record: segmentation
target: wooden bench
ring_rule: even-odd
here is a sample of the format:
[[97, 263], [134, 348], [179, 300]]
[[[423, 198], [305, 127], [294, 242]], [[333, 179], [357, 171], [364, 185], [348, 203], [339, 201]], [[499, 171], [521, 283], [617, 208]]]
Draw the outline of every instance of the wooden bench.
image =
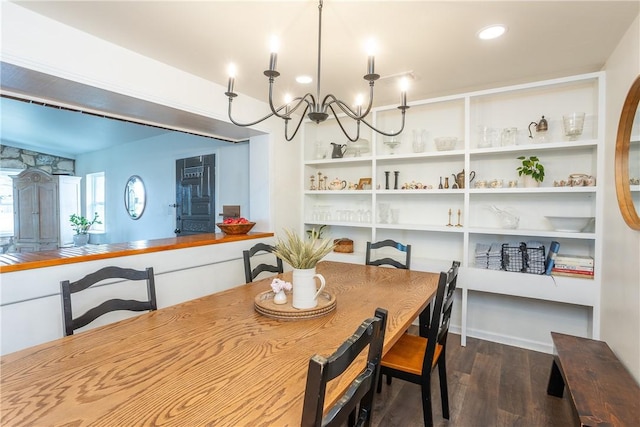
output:
[[552, 332], [552, 337], [556, 351], [548, 383], [547, 394], [561, 398], [566, 385], [581, 426], [640, 426], [640, 387], [628, 371], [617, 358], [605, 342], [588, 339]]

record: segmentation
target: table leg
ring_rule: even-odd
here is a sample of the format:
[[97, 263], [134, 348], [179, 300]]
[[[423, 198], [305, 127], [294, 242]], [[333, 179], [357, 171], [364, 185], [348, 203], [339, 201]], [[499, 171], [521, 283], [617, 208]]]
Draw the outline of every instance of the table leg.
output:
[[547, 394], [558, 397], [562, 397], [564, 389], [565, 384], [560, 370], [557, 363], [559, 362], [554, 358], [551, 369], [547, 390]]

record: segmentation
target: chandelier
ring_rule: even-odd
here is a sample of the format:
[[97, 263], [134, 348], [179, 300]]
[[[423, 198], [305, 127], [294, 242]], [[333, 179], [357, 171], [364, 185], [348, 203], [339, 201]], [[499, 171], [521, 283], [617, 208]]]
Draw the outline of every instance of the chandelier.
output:
[[[319, 124], [327, 119], [330, 111], [344, 134], [352, 143], [360, 139], [360, 123], [364, 123], [368, 127], [379, 134], [390, 137], [397, 136], [403, 131], [405, 123], [405, 113], [408, 108], [406, 101], [406, 77], [401, 88], [401, 102], [397, 108], [401, 110], [401, 125], [398, 131], [385, 132], [377, 129], [365, 119], [372, 109], [375, 81], [381, 77], [374, 70], [375, 58], [373, 54], [368, 55], [367, 74], [362, 78], [369, 83], [369, 99], [368, 106], [363, 110], [360, 96], [354, 110], [332, 94], [325, 95], [321, 102], [321, 55], [322, 13], [323, 1], [319, 0], [318, 13], [318, 38], [316, 94], [307, 93], [303, 96], [285, 100], [285, 104], [278, 107], [274, 106], [273, 99], [273, 88], [275, 80], [280, 74], [276, 69], [277, 61], [277, 54], [273, 48], [270, 55], [269, 68], [263, 72], [269, 82], [269, 105], [271, 113], [255, 121], [248, 123], [240, 123], [232, 118], [232, 101], [238, 95], [234, 92], [235, 74], [235, 69], [230, 65], [227, 91], [225, 94], [229, 100], [228, 115], [231, 122], [237, 126], [246, 127], [255, 125], [273, 116], [283, 119], [285, 124], [285, 139], [290, 142], [296, 135], [305, 116], [310, 120]], [[356, 136], [350, 136], [340, 119], [339, 112], [351, 119], [356, 121]], [[304, 110], [291, 136], [289, 136], [289, 122], [292, 118], [291, 115], [304, 105]]]

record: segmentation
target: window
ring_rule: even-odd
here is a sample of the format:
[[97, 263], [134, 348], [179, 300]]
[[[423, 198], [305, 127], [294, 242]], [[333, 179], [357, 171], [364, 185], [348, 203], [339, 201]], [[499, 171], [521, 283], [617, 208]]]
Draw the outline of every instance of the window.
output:
[[91, 232], [104, 233], [106, 229], [105, 188], [105, 172], [99, 172], [97, 173], [87, 174], [86, 181], [86, 216], [89, 220], [93, 219], [94, 212], [98, 213], [101, 224], [96, 223], [91, 228]]
[[13, 236], [14, 232], [14, 221], [13, 198], [13, 183], [11, 177], [21, 172], [21, 170], [15, 169], [5, 169], [0, 171], [0, 236]]

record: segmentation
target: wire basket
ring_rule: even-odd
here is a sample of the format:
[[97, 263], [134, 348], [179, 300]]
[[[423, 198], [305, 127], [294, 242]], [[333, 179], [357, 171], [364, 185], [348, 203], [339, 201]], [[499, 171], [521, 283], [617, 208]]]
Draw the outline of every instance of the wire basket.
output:
[[533, 247], [527, 247], [526, 243], [520, 242], [519, 246], [509, 246], [508, 243], [502, 244], [501, 255], [502, 269], [506, 271], [527, 273], [534, 274], [545, 274], [545, 246]]

